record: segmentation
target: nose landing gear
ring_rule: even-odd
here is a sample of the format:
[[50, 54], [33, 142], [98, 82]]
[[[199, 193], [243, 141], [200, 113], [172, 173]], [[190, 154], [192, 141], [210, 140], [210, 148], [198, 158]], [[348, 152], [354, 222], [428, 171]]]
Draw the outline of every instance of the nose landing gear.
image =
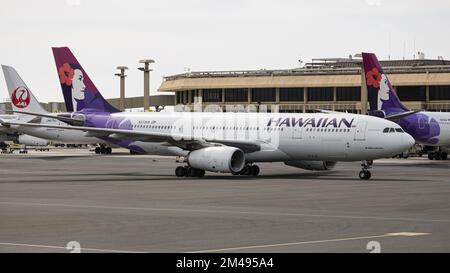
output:
[[369, 170], [373, 164], [373, 161], [371, 160], [366, 160], [362, 162], [361, 167], [362, 165], [362, 169], [359, 173], [359, 178], [363, 180], [367, 180], [371, 178], [371, 172]]

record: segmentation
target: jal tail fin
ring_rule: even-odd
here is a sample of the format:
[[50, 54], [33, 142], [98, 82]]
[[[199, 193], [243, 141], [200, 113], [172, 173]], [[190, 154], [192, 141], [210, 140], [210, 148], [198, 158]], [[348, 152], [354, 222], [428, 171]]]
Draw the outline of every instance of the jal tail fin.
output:
[[364, 71], [366, 79], [366, 84], [368, 95], [368, 99], [371, 112], [379, 112], [381, 111], [385, 113], [402, 112], [409, 111], [401, 102], [384, 71], [375, 54], [371, 53], [362, 53]]
[[[43, 108], [14, 68], [10, 66], [2, 65], [3, 72], [7, 86], [11, 101], [11, 105], [14, 112], [15, 111], [43, 114], [49, 113]], [[16, 114], [20, 116], [22, 121], [26, 122], [30, 121], [36, 117], [34, 116], [23, 114]]]
[[62, 90], [66, 106], [68, 112], [72, 112], [84, 110], [89, 111], [98, 111], [114, 113], [120, 111], [106, 101], [95, 86], [86, 72], [77, 60], [68, 47], [56, 47], [52, 49], [54, 57], [59, 80]]

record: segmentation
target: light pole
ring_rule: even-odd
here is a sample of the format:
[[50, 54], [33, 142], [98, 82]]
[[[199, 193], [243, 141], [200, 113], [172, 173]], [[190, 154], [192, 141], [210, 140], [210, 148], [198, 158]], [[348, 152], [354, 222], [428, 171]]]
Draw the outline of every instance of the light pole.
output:
[[139, 69], [139, 70], [144, 72], [144, 112], [149, 111], [150, 105], [150, 71], [152, 71], [153, 70], [149, 69], [149, 64], [151, 63], [155, 63], [155, 61], [151, 59], [143, 59], [145, 60], [141, 60], [138, 62], [144, 64], [144, 67], [137, 68]]
[[117, 73], [114, 75], [120, 77], [120, 95], [119, 106], [120, 110], [124, 111], [125, 109], [125, 77], [126, 79], [125, 70], [127, 70], [129, 68], [125, 66], [118, 66], [117, 69], [120, 70], [120, 73]]

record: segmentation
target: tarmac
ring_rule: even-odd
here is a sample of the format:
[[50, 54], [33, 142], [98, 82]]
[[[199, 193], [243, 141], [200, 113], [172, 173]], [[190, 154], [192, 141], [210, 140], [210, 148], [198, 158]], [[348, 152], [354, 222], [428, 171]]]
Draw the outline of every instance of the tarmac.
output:
[[371, 180], [365, 181], [358, 178], [360, 162], [338, 163], [333, 171], [308, 171], [286, 166], [282, 163], [260, 163], [261, 173], [258, 177], [237, 176], [209, 173], [203, 178], [178, 178], [174, 176], [175, 158], [144, 155], [130, 155], [123, 149], [114, 149], [112, 155], [96, 155], [85, 149], [53, 149], [49, 152], [31, 152], [27, 154], [0, 154], [0, 252], [71, 252], [79, 246], [82, 252], [357, 252], [366, 253], [371, 251], [392, 252], [450, 252], [450, 161], [431, 161], [426, 158], [386, 159], [375, 161]]

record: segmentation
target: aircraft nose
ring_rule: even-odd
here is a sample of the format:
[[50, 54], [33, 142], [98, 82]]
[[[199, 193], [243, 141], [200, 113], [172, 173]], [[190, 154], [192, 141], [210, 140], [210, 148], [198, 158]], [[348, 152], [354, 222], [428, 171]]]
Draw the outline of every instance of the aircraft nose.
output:
[[406, 133], [405, 132], [402, 136], [404, 144], [405, 142], [405, 146], [406, 148], [404, 149], [408, 149], [414, 145], [415, 144], [415, 140], [410, 134]]

